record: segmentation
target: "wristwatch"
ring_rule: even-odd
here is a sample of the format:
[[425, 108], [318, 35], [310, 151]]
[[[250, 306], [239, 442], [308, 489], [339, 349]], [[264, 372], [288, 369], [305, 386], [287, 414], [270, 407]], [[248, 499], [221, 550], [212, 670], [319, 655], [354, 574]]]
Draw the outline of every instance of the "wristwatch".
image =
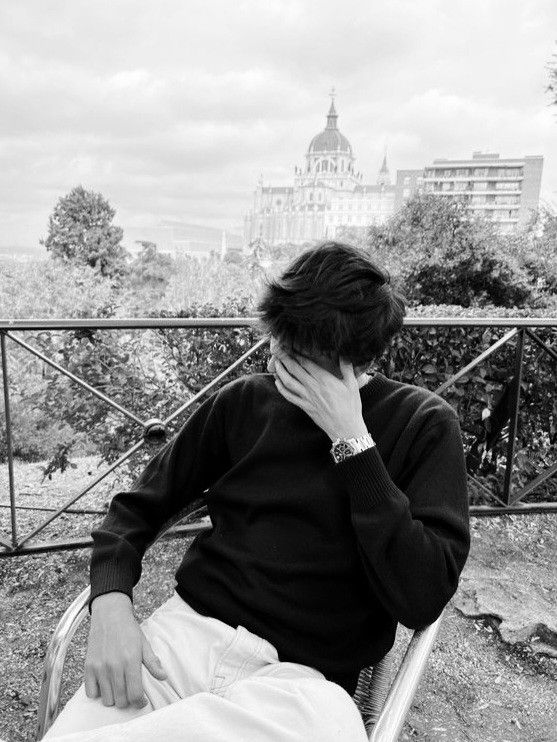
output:
[[330, 452], [336, 464], [342, 461], [349, 457], [361, 452], [376, 445], [370, 433], [369, 432], [361, 436], [349, 438], [337, 438], [333, 443]]

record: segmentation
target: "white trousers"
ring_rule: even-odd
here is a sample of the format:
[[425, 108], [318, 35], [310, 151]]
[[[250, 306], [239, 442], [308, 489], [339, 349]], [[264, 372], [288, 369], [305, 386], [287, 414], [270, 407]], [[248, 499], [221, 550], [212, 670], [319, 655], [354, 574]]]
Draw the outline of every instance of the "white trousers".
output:
[[368, 742], [361, 716], [351, 696], [339, 685], [329, 681], [316, 669], [302, 664], [279, 661], [277, 651], [272, 644], [240, 625], [236, 629], [217, 619], [198, 614], [175, 592], [172, 596], [141, 623], [142, 629], [167, 673], [166, 681], [157, 680], [142, 665], [142, 679], [148, 703], [144, 708], [104, 706], [100, 698], [88, 699], [83, 683], [66, 705], [43, 738], [53, 742], [236, 742]]

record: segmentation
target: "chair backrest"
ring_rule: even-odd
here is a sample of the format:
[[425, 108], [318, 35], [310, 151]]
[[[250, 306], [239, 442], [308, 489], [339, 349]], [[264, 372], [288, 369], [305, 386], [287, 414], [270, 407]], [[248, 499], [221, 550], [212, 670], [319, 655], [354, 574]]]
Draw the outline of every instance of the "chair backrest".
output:
[[[392, 658], [391, 651], [378, 663], [372, 667], [362, 668], [353, 698], [362, 716], [370, 742], [396, 742], [424, 671], [442, 620], [444, 610], [436, 621], [424, 629], [414, 632], [392, 684], [389, 680]], [[36, 740], [41, 740], [52, 724], [58, 713], [65, 658], [72, 639], [83, 620], [89, 615], [88, 606], [90, 589], [88, 585], [74, 600], [64, 613], [54, 631], [46, 653], [39, 702]], [[181, 514], [162, 529], [152, 543], [158, 541], [178, 519], [184, 518]], [[199, 500], [189, 508], [189, 519], [194, 514], [199, 517]], [[212, 528], [210, 521], [199, 525], [195, 530], [199, 532]]]

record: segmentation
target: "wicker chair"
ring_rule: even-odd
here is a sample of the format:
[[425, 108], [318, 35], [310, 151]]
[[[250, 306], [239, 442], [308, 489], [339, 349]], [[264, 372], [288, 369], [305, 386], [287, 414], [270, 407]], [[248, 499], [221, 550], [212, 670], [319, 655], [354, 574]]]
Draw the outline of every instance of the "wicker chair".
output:
[[[370, 742], [396, 742], [400, 733], [426, 665], [442, 621], [444, 611], [436, 621], [422, 630], [414, 631], [392, 684], [388, 681], [391, 674], [392, 652], [388, 653], [378, 664], [362, 669], [353, 698], [362, 716]], [[86, 587], [74, 600], [64, 613], [56, 627], [46, 653], [39, 703], [36, 740], [41, 740], [58, 714], [64, 664], [68, 648], [76, 631], [84, 619], [89, 615], [88, 606], [90, 587]], [[209, 521], [198, 526], [194, 532], [205, 530], [212, 526]], [[152, 543], [160, 539], [170, 526], [163, 529]], [[199, 517], [199, 511], [195, 509], [194, 516]]]

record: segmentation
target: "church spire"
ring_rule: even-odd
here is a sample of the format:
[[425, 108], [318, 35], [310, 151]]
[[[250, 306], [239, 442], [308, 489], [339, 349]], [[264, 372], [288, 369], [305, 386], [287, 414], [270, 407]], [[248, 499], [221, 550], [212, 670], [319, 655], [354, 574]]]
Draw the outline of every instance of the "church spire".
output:
[[327, 117], [327, 129], [337, 129], [337, 123], [338, 115], [336, 111], [334, 100], [336, 95], [335, 88], [333, 87], [330, 94], [331, 99], [331, 103]]
[[390, 185], [390, 175], [389, 170], [387, 164], [387, 157], [386, 153], [385, 153], [378, 177], [377, 182], [378, 185]]

